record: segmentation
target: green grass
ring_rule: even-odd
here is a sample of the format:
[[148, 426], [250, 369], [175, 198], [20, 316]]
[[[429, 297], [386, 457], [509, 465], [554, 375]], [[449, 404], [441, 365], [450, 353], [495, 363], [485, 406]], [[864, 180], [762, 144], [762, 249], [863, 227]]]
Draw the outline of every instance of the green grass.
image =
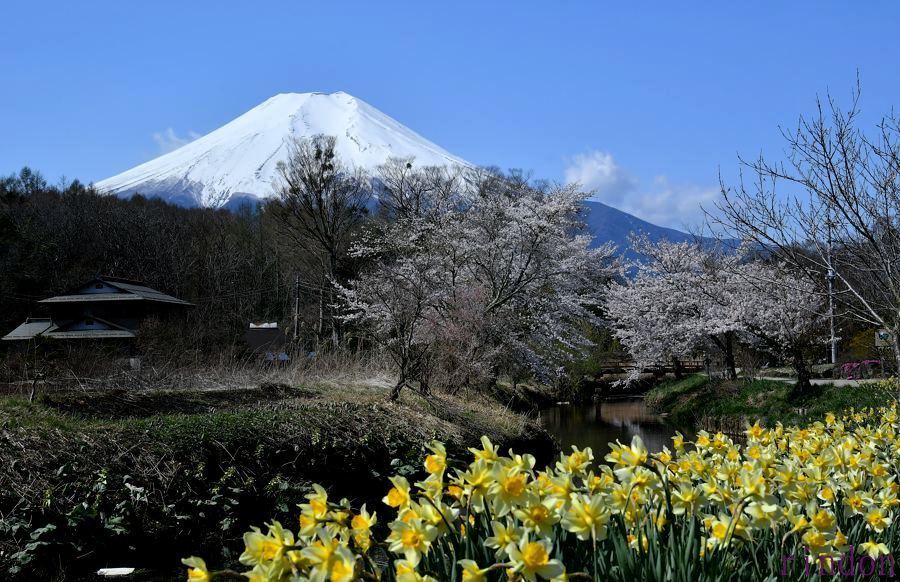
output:
[[830, 384], [815, 386], [809, 395], [801, 398], [792, 397], [792, 384], [771, 380], [749, 380], [741, 379], [734, 381], [710, 380], [702, 375], [693, 375], [681, 380], [665, 382], [651, 390], [646, 397], [648, 406], [660, 412], [667, 413], [672, 421], [681, 424], [700, 424], [705, 428], [708, 420], [714, 419], [713, 426], [717, 424], [740, 426], [743, 421], [750, 422], [758, 420], [770, 425], [776, 422], [795, 424], [822, 418], [828, 412], [840, 413], [854, 408], [877, 407], [897, 398], [897, 394], [888, 391], [873, 383], [860, 386], [841, 387]]
[[30, 402], [26, 398], [17, 396], [0, 397], [0, 430], [8, 430], [28, 428], [35, 428], [56, 429], [64, 431], [75, 431], [83, 428], [88, 425], [80, 418], [62, 414], [51, 408], [46, 407], [36, 402]]
[[704, 375], [694, 374], [678, 380], [668, 380], [658, 385], [649, 391], [646, 396], [646, 404], [650, 407], [657, 410], [665, 410], [669, 408], [682, 396], [696, 391], [705, 386], [707, 382], [707, 378]]

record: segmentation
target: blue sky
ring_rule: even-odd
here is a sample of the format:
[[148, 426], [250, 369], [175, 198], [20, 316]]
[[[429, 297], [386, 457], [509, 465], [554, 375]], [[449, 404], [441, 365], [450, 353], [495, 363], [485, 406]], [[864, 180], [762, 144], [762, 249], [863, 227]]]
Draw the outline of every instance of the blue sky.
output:
[[781, 153], [778, 125], [794, 125], [799, 114], [811, 112], [816, 95], [829, 90], [846, 102], [858, 71], [863, 85], [863, 110], [871, 118], [890, 110], [900, 92], [900, 4], [885, 2], [624, 3], [578, 2], [213, 2], [105, 2], [32, 2], [4, 2], [0, 8], [0, 70], [5, 77], [0, 96], [0, 173], [7, 174], [27, 164], [54, 180], [63, 175], [88, 182], [108, 177], [155, 156], [174, 142], [214, 129], [278, 92], [345, 91], [366, 101], [454, 153], [476, 163], [528, 169], [537, 177], [579, 180], [596, 189], [600, 199], [662, 225], [683, 226], [693, 223], [698, 205], [714, 198], [719, 168], [727, 178], [736, 175], [736, 154]]

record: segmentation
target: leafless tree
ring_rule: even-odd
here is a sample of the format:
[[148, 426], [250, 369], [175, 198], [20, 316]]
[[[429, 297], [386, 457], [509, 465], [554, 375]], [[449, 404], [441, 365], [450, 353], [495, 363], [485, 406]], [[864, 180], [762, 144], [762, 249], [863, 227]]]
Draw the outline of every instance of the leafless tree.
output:
[[429, 209], [434, 200], [446, 200], [458, 185], [461, 169], [439, 166], [416, 167], [414, 158], [391, 158], [379, 167], [376, 182], [379, 205], [388, 219], [404, 219], [420, 216]]
[[318, 135], [311, 138], [293, 140], [288, 143], [288, 155], [286, 161], [278, 163], [278, 181], [276, 188], [281, 202], [274, 208], [285, 233], [301, 250], [320, 263], [321, 271], [319, 300], [320, 312], [318, 331], [322, 335], [325, 319], [330, 321], [333, 341], [337, 341], [337, 320], [329, 316], [333, 302], [333, 282], [346, 279], [345, 262], [352, 239], [365, 219], [370, 192], [368, 181], [361, 171], [343, 166], [335, 152], [336, 137]]
[[[830, 96], [825, 100], [818, 100], [815, 115], [801, 118], [795, 131], [781, 131], [788, 145], [786, 160], [772, 161], [762, 156], [752, 161], [741, 159], [743, 170], [738, 186], [728, 188], [722, 180], [722, 196], [717, 213], [709, 216], [711, 223], [725, 233], [756, 243], [761, 251], [769, 253], [792, 269], [803, 273], [824, 291], [830, 278], [834, 286], [834, 306], [840, 316], [891, 330], [896, 338], [900, 335], [900, 233], [897, 228], [900, 215], [900, 120], [892, 114], [883, 117], [872, 132], [866, 133], [860, 127], [859, 90], [857, 85], [850, 108], [842, 110]], [[894, 341], [894, 358], [900, 363], [900, 348]], [[744, 171], [753, 178], [744, 180]]]

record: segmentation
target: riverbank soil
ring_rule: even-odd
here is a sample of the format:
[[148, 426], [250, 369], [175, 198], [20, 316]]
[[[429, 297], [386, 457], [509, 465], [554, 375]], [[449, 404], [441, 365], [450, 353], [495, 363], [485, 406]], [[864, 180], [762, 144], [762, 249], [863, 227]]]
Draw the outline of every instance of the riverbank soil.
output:
[[406, 390], [397, 403], [388, 402], [389, 381], [342, 385], [326, 384], [299, 385], [269, 384], [227, 390], [71, 391], [47, 394], [33, 402], [22, 396], [0, 396], [0, 566], [0, 570], [29, 579], [70, 579], [99, 567], [124, 566], [167, 569], [187, 555], [203, 555], [221, 564], [235, 564], [245, 531], [272, 518], [293, 524], [300, 503], [314, 481], [323, 484], [336, 498], [349, 497], [356, 507], [366, 502], [375, 511], [388, 486], [387, 476], [398, 473], [417, 479], [425, 443], [435, 438], [446, 443], [451, 458], [469, 459], [467, 449], [486, 435], [503, 449], [511, 447], [535, 453], [545, 464], [556, 451], [552, 439], [535, 421], [477, 393], [422, 396]]
[[853, 408], [857, 409], [886, 405], [900, 397], [894, 384], [886, 383], [875, 383], [852, 387], [829, 384], [817, 385], [809, 396], [802, 399], [791, 398], [791, 384], [775, 380], [762, 380], [740, 379], [733, 381], [711, 379], [698, 374], [676, 381], [667, 381], [650, 390], [645, 397], [648, 407], [667, 416], [675, 424], [691, 424], [699, 429], [739, 432], [757, 420], [770, 426], [776, 422], [795, 424], [820, 420], [828, 412], [840, 413]]

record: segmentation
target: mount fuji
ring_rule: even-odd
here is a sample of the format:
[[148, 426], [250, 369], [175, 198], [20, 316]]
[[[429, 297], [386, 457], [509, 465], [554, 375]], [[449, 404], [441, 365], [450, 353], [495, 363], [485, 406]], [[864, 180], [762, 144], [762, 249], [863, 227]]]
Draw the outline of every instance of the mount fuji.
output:
[[372, 171], [391, 157], [414, 157], [418, 165], [469, 165], [363, 101], [343, 92], [331, 93], [289, 93], [276, 95], [223, 126], [171, 152], [95, 184], [99, 190], [122, 196], [138, 193], [152, 197], [159, 197], [184, 206], [222, 207], [247, 198], [266, 198], [275, 195], [273, 187], [277, 163], [286, 159], [288, 140], [322, 134], [337, 136], [337, 155], [348, 165]]
[[[417, 165], [473, 165], [423, 137], [367, 103], [344, 92], [329, 93], [287, 93], [276, 95], [221, 127], [173, 151], [94, 184], [99, 191], [124, 197], [139, 193], [145, 196], [160, 198], [181, 206], [236, 207], [245, 202], [275, 196], [274, 183], [277, 162], [286, 159], [288, 140], [322, 134], [337, 136], [337, 154], [347, 165], [373, 171], [390, 157], [415, 158]], [[690, 235], [676, 230], [657, 226], [597, 201], [588, 200], [586, 222], [597, 244], [610, 240], [627, 254], [629, 250], [628, 235], [633, 232], [645, 233], [651, 240], [665, 239], [674, 242], [692, 239]]]

